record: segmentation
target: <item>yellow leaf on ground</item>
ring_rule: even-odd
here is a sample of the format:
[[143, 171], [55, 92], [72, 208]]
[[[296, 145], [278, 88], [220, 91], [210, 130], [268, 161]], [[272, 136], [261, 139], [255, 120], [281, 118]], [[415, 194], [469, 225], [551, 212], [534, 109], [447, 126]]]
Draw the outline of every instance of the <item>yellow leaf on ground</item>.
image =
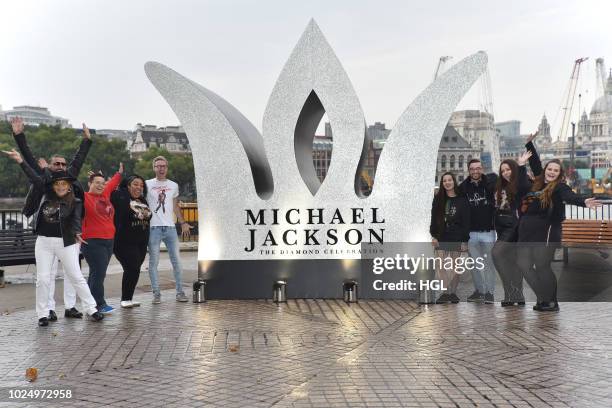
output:
[[27, 369], [26, 370], [26, 380], [30, 382], [32, 382], [36, 381], [38, 375], [38, 371], [37, 368], [29, 368]]

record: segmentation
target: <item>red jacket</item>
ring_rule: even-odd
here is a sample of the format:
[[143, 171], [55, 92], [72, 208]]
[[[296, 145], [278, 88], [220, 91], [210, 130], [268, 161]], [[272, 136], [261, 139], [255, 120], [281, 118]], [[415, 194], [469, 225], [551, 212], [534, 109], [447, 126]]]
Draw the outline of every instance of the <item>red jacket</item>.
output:
[[96, 194], [85, 191], [85, 216], [83, 220], [82, 231], [82, 238], [85, 240], [92, 238], [103, 239], [113, 239], [115, 234], [114, 217], [114, 209], [110, 201], [110, 195], [116, 189], [120, 182], [122, 177], [121, 173], [116, 173], [107, 183], [102, 194]]

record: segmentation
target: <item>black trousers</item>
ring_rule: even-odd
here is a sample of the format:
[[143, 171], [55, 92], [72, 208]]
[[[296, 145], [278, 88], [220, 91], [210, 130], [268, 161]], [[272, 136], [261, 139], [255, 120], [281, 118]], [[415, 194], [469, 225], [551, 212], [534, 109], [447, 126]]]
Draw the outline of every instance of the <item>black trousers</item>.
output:
[[114, 250], [115, 256], [123, 267], [122, 288], [122, 295], [121, 300], [124, 301], [132, 300], [135, 289], [139, 279], [142, 264], [143, 264], [147, 251], [148, 242], [136, 243], [115, 241]]
[[557, 246], [553, 243], [549, 245], [537, 243], [524, 243], [519, 243], [517, 250], [517, 262], [520, 270], [527, 282], [536, 294], [538, 302], [557, 302], [557, 279], [551, 267], [551, 263]]

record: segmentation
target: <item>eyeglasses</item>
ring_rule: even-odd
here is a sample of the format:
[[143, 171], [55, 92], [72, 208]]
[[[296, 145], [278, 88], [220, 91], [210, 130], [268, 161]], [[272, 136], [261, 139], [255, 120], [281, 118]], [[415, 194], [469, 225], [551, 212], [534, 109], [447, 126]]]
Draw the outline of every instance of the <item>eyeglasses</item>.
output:
[[168, 166], [166, 165], [156, 165], [153, 167], [158, 168], [165, 168]]
[[66, 167], [67, 165], [67, 163], [65, 162], [53, 162], [52, 164], [55, 166], [62, 167]]

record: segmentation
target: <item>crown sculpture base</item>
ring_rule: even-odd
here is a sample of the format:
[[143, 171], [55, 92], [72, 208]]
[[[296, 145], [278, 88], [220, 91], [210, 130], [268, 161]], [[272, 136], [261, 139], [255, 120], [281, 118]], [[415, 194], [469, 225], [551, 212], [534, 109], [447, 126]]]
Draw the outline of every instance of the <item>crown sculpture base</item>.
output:
[[[435, 79], [406, 109], [392, 129], [379, 160], [372, 192], [367, 198], [359, 194], [358, 177], [363, 168], [367, 144], [365, 118], [358, 99], [345, 71], [315, 22], [311, 20], [283, 69], [268, 101], [261, 133], [234, 107], [220, 96], [159, 63], [147, 62], [145, 73], [176, 113], [188, 136], [194, 159], [199, 217], [198, 278], [207, 280], [207, 298], [270, 298], [273, 281], [286, 280], [287, 297], [342, 298], [342, 283], [347, 280], [359, 281], [360, 297], [416, 297], [409, 291], [376, 291], [373, 282], [381, 277], [372, 272], [372, 258], [396, 256], [387, 243], [411, 243], [409, 256], [430, 255], [431, 247], [428, 233], [438, 146], [449, 117], [461, 99], [485, 69], [487, 58], [482, 51], [466, 58]], [[313, 141], [315, 130], [326, 112], [333, 130], [333, 150], [329, 168], [323, 183], [319, 181], [313, 163]], [[385, 272], [387, 281], [406, 277]]]

